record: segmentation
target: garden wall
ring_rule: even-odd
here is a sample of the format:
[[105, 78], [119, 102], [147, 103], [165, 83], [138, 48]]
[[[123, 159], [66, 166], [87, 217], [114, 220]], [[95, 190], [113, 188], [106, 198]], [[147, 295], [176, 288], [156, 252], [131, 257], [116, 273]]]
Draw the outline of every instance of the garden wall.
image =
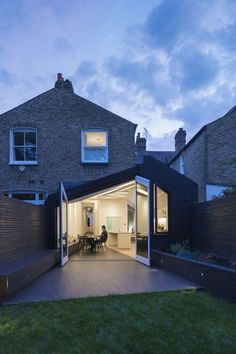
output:
[[226, 197], [202, 203], [196, 204], [193, 210], [193, 231], [191, 240], [191, 244], [200, 250], [207, 252], [214, 253], [221, 256], [236, 259], [236, 195], [232, 195]]
[[204, 287], [209, 291], [216, 295], [223, 297], [231, 301], [236, 302], [236, 270], [231, 269], [213, 264], [211, 264], [184, 258], [166, 253], [154, 250], [152, 253], [152, 265], [183, 277], [196, 283]]
[[35, 254], [47, 248], [47, 230], [48, 226], [47, 219], [47, 212], [45, 206], [36, 206], [28, 203], [2, 196], [0, 198], [0, 263], [13, 261], [22, 257]]

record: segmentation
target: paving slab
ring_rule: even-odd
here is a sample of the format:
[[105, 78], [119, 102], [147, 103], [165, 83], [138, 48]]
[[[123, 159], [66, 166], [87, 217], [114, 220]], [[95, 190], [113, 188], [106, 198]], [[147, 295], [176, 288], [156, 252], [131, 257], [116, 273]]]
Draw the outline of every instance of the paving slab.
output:
[[23, 288], [2, 301], [2, 304], [12, 304], [39, 301], [47, 301], [67, 299], [87, 297], [112, 295], [117, 294], [126, 294], [152, 292], [183, 290], [200, 288], [198, 285], [182, 278], [160, 269], [149, 267], [137, 262], [132, 258], [113, 251], [109, 250], [103, 254], [75, 255], [71, 256], [69, 262], [62, 268], [57, 266], [48, 271], [33, 281]]

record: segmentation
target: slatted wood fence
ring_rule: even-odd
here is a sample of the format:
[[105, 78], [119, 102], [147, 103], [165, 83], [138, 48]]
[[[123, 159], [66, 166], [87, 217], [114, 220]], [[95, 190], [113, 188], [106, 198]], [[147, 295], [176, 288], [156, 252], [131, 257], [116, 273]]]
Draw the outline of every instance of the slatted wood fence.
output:
[[236, 195], [232, 195], [224, 198], [217, 199], [207, 202], [196, 204], [193, 211], [193, 229], [192, 240], [193, 245], [201, 250], [217, 254], [229, 258], [236, 259]]
[[0, 198], [0, 263], [12, 261], [22, 257], [35, 254], [47, 248], [48, 217], [47, 210], [44, 206], [37, 206], [14, 199], [2, 196]]

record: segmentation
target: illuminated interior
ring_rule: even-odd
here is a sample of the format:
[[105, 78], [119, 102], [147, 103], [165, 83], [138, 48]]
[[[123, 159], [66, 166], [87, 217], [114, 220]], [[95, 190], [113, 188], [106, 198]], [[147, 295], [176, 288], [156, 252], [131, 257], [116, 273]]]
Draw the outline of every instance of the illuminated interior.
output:
[[156, 188], [157, 192], [157, 232], [168, 232], [169, 228], [168, 223], [169, 225], [168, 210], [168, 195], [165, 191], [158, 187]]
[[[68, 203], [68, 240], [70, 244], [78, 240], [78, 236], [91, 235], [97, 237], [101, 235], [101, 226], [105, 225], [108, 232], [107, 246], [111, 249], [134, 258], [138, 255], [142, 257], [148, 258], [148, 248], [149, 220], [148, 191], [147, 187], [137, 183], [137, 226], [136, 223], [136, 210], [135, 181], [133, 180], [128, 182], [103, 190], [98, 193], [74, 200]], [[168, 208], [168, 194], [158, 186], [156, 189], [157, 203], [157, 214], [156, 216], [158, 233], [167, 233], [169, 229]], [[58, 209], [58, 231], [59, 229], [59, 207]], [[59, 231], [58, 233], [58, 244], [59, 242]], [[62, 223], [65, 224], [65, 219]], [[65, 216], [63, 213], [63, 220]]]
[[69, 243], [75, 241], [79, 235], [82, 236], [87, 234], [91, 234], [98, 237], [101, 233], [101, 225], [106, 225], [108, 233], [108, 239], [107, 243], [108, 247], [116, 251], [127, 255], [131, 257], [135, 257], [135, 182], [131, 181], [102, 191], [94, 195], [87, 196], [86, 198], [77, 200], [69, 203], [68, 206], [68, 227]]

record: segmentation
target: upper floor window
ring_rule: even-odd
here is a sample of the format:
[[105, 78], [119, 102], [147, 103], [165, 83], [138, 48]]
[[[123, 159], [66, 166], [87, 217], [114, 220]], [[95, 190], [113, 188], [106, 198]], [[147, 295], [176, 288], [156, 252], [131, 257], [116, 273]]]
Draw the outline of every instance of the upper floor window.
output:
[[108, 132], [107, 130], [97, 129], [89, 129], [85, 130], [82, 130], [81, 145], [82, 162], [85, 163], [107, 163], [108, 161]]
[[17, 164], [37, 164], [37, 130], [30, 128], [12, 128], [10, 131], [10, 163]]

